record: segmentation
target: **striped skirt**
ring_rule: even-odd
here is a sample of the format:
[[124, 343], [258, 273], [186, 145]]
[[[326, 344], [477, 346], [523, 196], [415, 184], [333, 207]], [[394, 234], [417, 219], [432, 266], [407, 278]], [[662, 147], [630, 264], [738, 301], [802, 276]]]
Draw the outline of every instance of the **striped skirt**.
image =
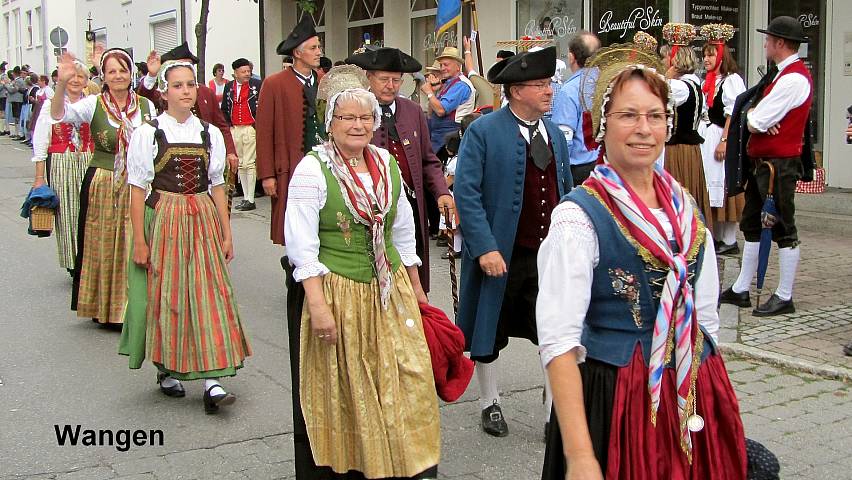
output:
[[387, 310], [381, 307], [376, 279], [370, 284], [357, 282], [333, 273], [323, 276], [324, 295], [335, 321], [338, 334], [337, 345], [329, 346], [312, 334], [309, 308], [303, 308], [300, 345], [300, 398], [314, 462], [341, 474], [352, 470], [363, 473], [366, 478], [412, 477], [438, 464], [440, 455], [440, 420], [429, 351], [423, 330], [419, 308], [405, 268], [400, 267], [394, 276]]
[[[146, 207], [146, 237], [150, 251], [149, 268], [147, 274], [147, 296], [140, 300], [146, 302], [145, 350], [148, 357], [161, 370], [169, 372], [172, 377], [183, 380], [232, 376], [243, 366], [244, 359], [251, 355], [251, 348], [244, 334], [223, 250], [220, 222], [214, 203], [207, 193], [188, 195], [160, 192], [160, 197], [154, 209]], [[137, 296], [131, 293], [132, 304], [127, 312], [138, 311]], [[141, 345], [137, 340], [128, 339], [127, 345]], [[138, 268], [130, 259], [129, 268]], [[123, 330], [131, 330], [127, 324]], [[134, 281], [133, 290], [137, 289]]]
[[55, 192], [59, 200], [59, 205], [55, 217], [55, 234], [60, 268], [69, 269], [75, 269], [77, 249], [78, 219], [80, 206], [80, 190], [91, 156], [90, 152], [66, 152], [50, 154], [48, 162], [48, 183]]
[[76, 309], [78, 317], [97, 319], [99, 323], [121, 323], [127, 299], [127, 270], [129, 234], [129, 187], [126, 183], [115, 193], [112, 171], [91, 166], [87, 171], [81, 189], [81, 198], [78, 240], [77, 268], [74, 293], [72, 297], [72, 309]]

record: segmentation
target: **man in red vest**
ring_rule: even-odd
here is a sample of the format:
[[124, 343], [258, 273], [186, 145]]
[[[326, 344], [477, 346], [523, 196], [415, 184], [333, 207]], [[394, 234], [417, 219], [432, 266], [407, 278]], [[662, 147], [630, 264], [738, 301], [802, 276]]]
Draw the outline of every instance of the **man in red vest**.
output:
[[239, 58], [232, 63], [234, 80], [227, 82], [224, 88], [221, 109], [230, 126], [232, 136], [236, 146], [239, 159], [239, 177], [243, 192], [243, 201], [236, 205], [235, 210], [250, 211], [256, 208], [254, 195], [256, 174], [256, 135], [255, 128], [258, 99], [261, 88], [261, 80], [253, 78], [251, 62], [244, 58]]
[[[749, 289], [757, 271], [760, 237], [762, 228], [761, 215], [770, 180], [770, 163], [774, 168], [774, 196], [779, 217], [772, 231], [773, 240], [778, 244], [780, 272], [779, 284], [775, 292], [764, 304], [756, 306], [753, 312], [754, 316], [771, 316], [795, 312], [792, 296], [793, 285], [800, 255], [799, 242], [794, 217], [794, 197], [796, 182], [801, 176], [803, 169], [801, 158], [804, 132], [807, 124], [813, 96], [813, 81], [808, 69], [798, 55], [800, 43], [807, 42], [801, 24], [793, 17], [781, 16], [772, 20], [766, 30], [757, 29], [766, 35], [764, 46], [767, 58], [777, 66], [774, 78], [758, 95], [758, 99], [747, 113], [747, 126], [751, 133], [746, 150], [754, 169], [746, 172], [745, 205], [740, 224], [745, 240], [740, 274], [736, 282], [720, 296], [720, 301], [744, 307], [750, 306]], [[767, 74], [772, 78], [775, 67]]]

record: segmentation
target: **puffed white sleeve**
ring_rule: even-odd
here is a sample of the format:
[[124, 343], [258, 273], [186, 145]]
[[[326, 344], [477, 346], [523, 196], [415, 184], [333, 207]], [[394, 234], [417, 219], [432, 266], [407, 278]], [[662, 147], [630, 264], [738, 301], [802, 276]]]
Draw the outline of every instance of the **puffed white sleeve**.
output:
[[552, 214], [550, 229], [540, 248], [537, 260], [539, 276], [539, 291], [536, 304], [536, 320], [541, 358], [544, 366], [557, 357], [575, 349], [578, 363], [585, 362], [586, 350], [581, 344], [581, 337], [590, 300], [594, 269], [599, 262], [599, 249], [597, 237], [593, 224], [582, 208], [572, 202], [564, 202], [555, 208]]
[[392, 239], [393, 243], [400, 255], [403, 265], [407, 267], [414, 266], [419, 266], [423, 263], [416, 253], [416, 237], [413, 210], [410, 203], [404, 193], [404, 189], [400, 189], [399, 195], [397, 199], [397, 209], [396, 214], [392, 228]]
[[208, 128], [211, 144], [210, 153], [210, 157], [208, 165], [208, 176], [211, 187], [215, 187], [224, 183], [224, 172], [226, 165], [226, 155], [223, 136], [220, 130], [211, 124]]
[[64, 99], [64, 117], [60, 120], [53, 120], [53, 123], [75, 123], [73, 124], [89, 123], [92, 121], [100, 95], [90, 95], [75, 103], [71, 103], [66, 99]]
[[46, 103], [41, 109], [33, 131], [32, 139], [33, 149], [33, 153], [32, 162], [46, 161], [48, 149], [50, 142], [53, 122], [50, 121], [50, 105]]
[[135, 129], [131, 137], [130, 144], [128, 148], [126, 164], [129, 184], [143, 189], [147, 190], [154, 178], [154, 158], [157, 152], [157, 148], [154, 139], [154, 128], [146, 124]]
[[680, 106], [685, 103], [688, 99], [690, 94], [690, 90], [685, 81], [677, 79], [669, 79], [668, 82], [672, 96], [675, 106]]
[[695, 306], [698, 323], [703, 326], [714, 342], [718, 343], [718, 334], [720, 326], [720, 320], [718, 314], [717, 305], [719, 294], [719, 277], [715, 249], [710, 229], [706, 229], [705, 247], [700, 275], [696, 281], [694, 293]]
[[295, 169], [289, 184], [284, 226], [287, 243], [287, 255], [294, 268], [294, 278], [298, 283], [310, 277], [322, 276], [331, 272], [318, 258], [320, 249], [319, 230], [319, 213], [327, 199], [327, 186], [319, 161], [310, 154], [301, 160]]
[[722, 99], [724, 107], [724, 116], [732, 116], [736, 98], [741, 94], [746, 91], [746, 86], [741, 76], [737, 74], [731, 74], [724, 79], [720, 88], [722, 88]]

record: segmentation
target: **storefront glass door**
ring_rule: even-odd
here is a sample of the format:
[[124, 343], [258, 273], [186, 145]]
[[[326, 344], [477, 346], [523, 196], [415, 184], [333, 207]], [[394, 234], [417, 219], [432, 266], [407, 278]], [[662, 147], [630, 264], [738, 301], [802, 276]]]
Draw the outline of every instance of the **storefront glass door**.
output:
[[557, 47], [559, 57], [564, 60], [568, 50], [567, 46], [571, 37], [582, 28], [583, 12], [584, 5], [583, 0], [517, 0], [517, 38], [528, 36], [533, 38], [540, 37], [544, 39], [553, 39]]
[[669, 21], [669, 0], [592, 0], [592, 12], [589, 30], [598, 35], [604, 47], [616, 43], [624, 43], [631, 42], [636, 31], [645, 31], [655, 37], [660, 43], [662, 39], [662, 26]]

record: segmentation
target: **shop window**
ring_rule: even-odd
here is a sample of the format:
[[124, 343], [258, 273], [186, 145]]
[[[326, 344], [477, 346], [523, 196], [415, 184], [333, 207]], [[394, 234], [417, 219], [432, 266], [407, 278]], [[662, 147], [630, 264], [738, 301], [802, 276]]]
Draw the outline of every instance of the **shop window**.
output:
[[517, 17], [516, 32], [518, 39], [525, 36], [534, 37], [540, 37], [544, 39], [553, 39], [558, 51], [558, 55], [564, 60], [568, 51], [568, 43], [571, 37], [582, 28], [583, 10], [583, 0], [517, 0]]
[[347, 0], [348, 24], [348, 49], [351, 52], [367, 43], [378, 46], [383, 46], [383, 0]]
[[821, 23], [824, 16], [825, 1], [816, 0], [769, 0], [769, 16], [767, 23], [773, 18], [784, 15], [799, 19], [803, 27], [805, 35], [809, 38], [809, 42], [801, 45], [799, 54], [809, 69], [813, 80], [814, 90], [813, 88], [814, 97], [811, 112], [811, 119], [814, 127], [812, 131], [815, 144], [821, 138], [823, 99], [821, 94], [823, 90], [824, 49], [823, 32]]
[[658, 41], [662, 43], [662, 26], [669, 21], [669, 0], [647, 0], [643, 1], [631, 0], [592, 0], [592, 14], [589, 29], [599, 37], [603, 46], [607, 46], [614, 43], [625, 43], [631, 41], [636, 31], [644, 31], [655, 37]]
[[[735, 33], [732, 39], [727, 43], [735, 60], [740, 68], [740, 75], [746, 78], [749, 31], [747, 2], [743, 2], [739, 0], [691, 0], [686, 2], [686, 14], [687, 22], [697, 27], [712, 23], [725, 23], [734, 26]], [[694, 47], [699, 60], [703, 57], [702, 47], [705, 39], [698, 39]], [[698, 75], [704, 70], [702, 62], [699, 66]]]
[[436, 21], [437, 5], [436, 0], [410, 0], [411, 10], [411, 55], [425, 67], [431, 65], [443, 49], [448, 46], [458, 46], [460, 42], [458, 36], [458, 24], [438, 35], [436, 31]]

